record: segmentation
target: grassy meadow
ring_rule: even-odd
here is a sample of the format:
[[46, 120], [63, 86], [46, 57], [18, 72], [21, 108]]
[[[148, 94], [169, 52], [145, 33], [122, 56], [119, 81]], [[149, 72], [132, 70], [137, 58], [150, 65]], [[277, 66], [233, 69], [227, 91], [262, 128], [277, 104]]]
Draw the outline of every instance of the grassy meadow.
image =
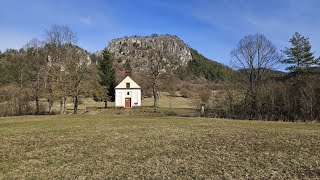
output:
[[124, 179], [129, 178], [139, 179], [143, 178], [160, 179], [164, 178], [179, 179], [254, 179], [258, 178], [269, 179], [315, 179], [320, 178], [320, 124], [314, 124], [254, 121], [243, 121], [189, 117], [166, 116], [162, 114], [152, 114], [140, 112], [108, 109], [80, 115], [29, 116], [0, 118], [0, 179], [62, 179], [113, 178]]
[[[163, 93], [160, 93], [161, 97], [159, 101], [159, 107], [165, 108], [168, 109], [172, 108], [177, 109], [189, 109], [194, 108], [193, 102], [189, 98], [177, 97], [170, 97]], [[103, 107], [105, 106], [104, 102], [95, 102], [93, 99], [89, 98], [82, 98], [84, 99], [80, 99], [80, 102], [78, 110], [79, 113], [84, 113], [86, 110], [86, 108], [90, 108]], [[148, 97], [150, 98], [143, 98], [142, 100], [142, 104], [144, 107], [148, 107], [153, 106], [153, 98]], [[73, 111], [73, 103], [71, 97], [67, 98], [67, 113], [72, 115]], [[59, 103], [58, 101], [54, 103], [53, 110], [57, 113], [55, 114], [59, 114], [60, 110], [60, 101]], [[43, 98], [42, 102], [44, 106], [47, 106], [47, 100]], [[114, 107], [114, 102], [108, 102], [108, 107]]]

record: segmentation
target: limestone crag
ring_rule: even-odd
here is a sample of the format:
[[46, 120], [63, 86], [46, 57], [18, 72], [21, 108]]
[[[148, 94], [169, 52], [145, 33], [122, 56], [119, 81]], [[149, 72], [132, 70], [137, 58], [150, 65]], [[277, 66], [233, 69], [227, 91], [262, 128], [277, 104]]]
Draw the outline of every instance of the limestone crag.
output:
[[115, 62], [119, 65], [123, 65], [127, 61], [131, 62], [131, 66], [135, 68], [135, 71], [143, 71], [146, 67], [150, 58], [154, 58], [152, 53], [152, 49], [162, 53], [163, 59], [169, 62], [173, 66], [173, 69], [177, 69], [179, 67], [185, 67], [189, 64], [187, 63], [193, 59], [191, 54], [190, 47], [187, 45], [180, 39], [176, 36], [168, 35], [162, 35], [160, 36], [134, 36], [114, 39], [109, 42], [107, 48], [110, 52], [114, 54]]

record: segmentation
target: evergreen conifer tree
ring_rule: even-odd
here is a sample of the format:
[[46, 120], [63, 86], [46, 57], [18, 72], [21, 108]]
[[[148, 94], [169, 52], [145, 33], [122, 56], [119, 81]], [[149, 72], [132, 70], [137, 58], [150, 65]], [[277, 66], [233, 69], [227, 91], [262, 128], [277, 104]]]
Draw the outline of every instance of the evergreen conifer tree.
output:
[[107, 107], [107, 100], [114, 101], [115, 97], [115, 89], [116, 83], [115, 70], [113, 65], [113, 61], [114, 61], [111, 53], [105, 48], [102, 53], [102, 58], [99, 59], [98, 64], [98, 68], [100, 71], [100, 76], [101, 80], [100, 85], [104, 87], [104, 88], [107, 92], [106, 93], [105, 103], [105, 107]]
[[282, 51], [286, 54], [287, 58], [281, 61], [282, 63], [287, 64], [291, 64], [285, 69], [292, 71], [296, 71], [300, 69], [304, 69], [310, 67], [310, 66], [315, 64], [315, 59], [313, 53], [312, 51], [311, 53], [311, 45], [309, 41], [309, 38], [303, 37], [300, 33], [296, 32], [292, 37], [289, 42], [291, 43], [291, 47], [286, 47], [284, 51]]

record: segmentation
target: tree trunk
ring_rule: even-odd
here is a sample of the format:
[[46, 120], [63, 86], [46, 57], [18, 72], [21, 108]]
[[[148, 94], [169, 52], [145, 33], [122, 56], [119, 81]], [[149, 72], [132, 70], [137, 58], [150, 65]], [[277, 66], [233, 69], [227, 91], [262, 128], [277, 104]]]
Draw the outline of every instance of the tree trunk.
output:
[[153, 107], [154, 105], [154, 112], [157, 112], [158, 104], [158, 96], [155, 85], [154, 83], [152, 87], [153, 93], [154, 103]]
[[75, 96], [74, 99], [74, 114], [77, 114], [78, 106], [78, 96]]
[[66, 99], [68, 98], [64, 97], [63, 100], [63, 114], [66, 114]]
[[48, 113], [50, 114], [52, 111], [53, 101], [50, 99], [48, 99]]
[[18, 116], [22, 115], [22, 109], [21, 100], [18, 99], [18, 115], [17, 113]]
[[48, 88], [48, 107], [49, 105], [48, 110], [49, 115], [52, 111], [53, 103], [54, 103], [53, 98], [53, 89], [52, 87], [53, 77], [49, 77]]
[[63, 97], [60, 102], [60, 114], [66, 114], [66, 97]]
[[39, 96], [40, 92], [39, 94], [40, 90], [40, 74], [38, 69], [37, 74], [37, 82], [36, 87], [37, 85], [36, 89], [36, 93], [35, 93], [36, 95], [35, 99], [36, 103], [36, 115], [39, 115], [40, 113], [40, 109]]
[[35, 114], [38, 115], [40, 114], [40, 110], [39, 97], [36, 97], [35, 100], [36, 106], [36, 110]]
[[23, 100], [22, 90], [21, 87], [19, 91], [20, 95], [19, 93], [17, 100], [18, 98], [18, 115], [23, 115], [23, 104], [25, 103], [22, 102]]
[[106, 98], [104, 102], [105, 102], [105, 108], [109, 107], [108, 106], [107, 104], [108, 100]]
[[63, 98], [61, 98], [60, 101], [60, 114], [63, 114]]

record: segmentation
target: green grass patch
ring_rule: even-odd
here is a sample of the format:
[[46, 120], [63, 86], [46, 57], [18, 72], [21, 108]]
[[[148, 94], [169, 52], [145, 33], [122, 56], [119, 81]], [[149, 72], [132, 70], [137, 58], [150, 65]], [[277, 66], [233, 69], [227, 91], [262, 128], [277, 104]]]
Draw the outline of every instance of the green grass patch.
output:
[[92, 115], [88, 114], [82, 115], [31, 116], [4, 118], [0, 118], [0, 179], [4, 178], [33, 179], [39, 178], [44, 179], [122, 178], [133, 178], [140, 179], [144, 178], [161, 179], [165, 178], [178, 179], [223, 179], [250, 179], [261, 178], [268, 179], [272, 178], [279, 179], [315, 179], [320, 177], [320, 124], [314, 124], [225, 120], [217, 119], [158, 116], [152, 116], [143, 113], [133, 114], [121, 113], [121, 110], [108, 110]]

